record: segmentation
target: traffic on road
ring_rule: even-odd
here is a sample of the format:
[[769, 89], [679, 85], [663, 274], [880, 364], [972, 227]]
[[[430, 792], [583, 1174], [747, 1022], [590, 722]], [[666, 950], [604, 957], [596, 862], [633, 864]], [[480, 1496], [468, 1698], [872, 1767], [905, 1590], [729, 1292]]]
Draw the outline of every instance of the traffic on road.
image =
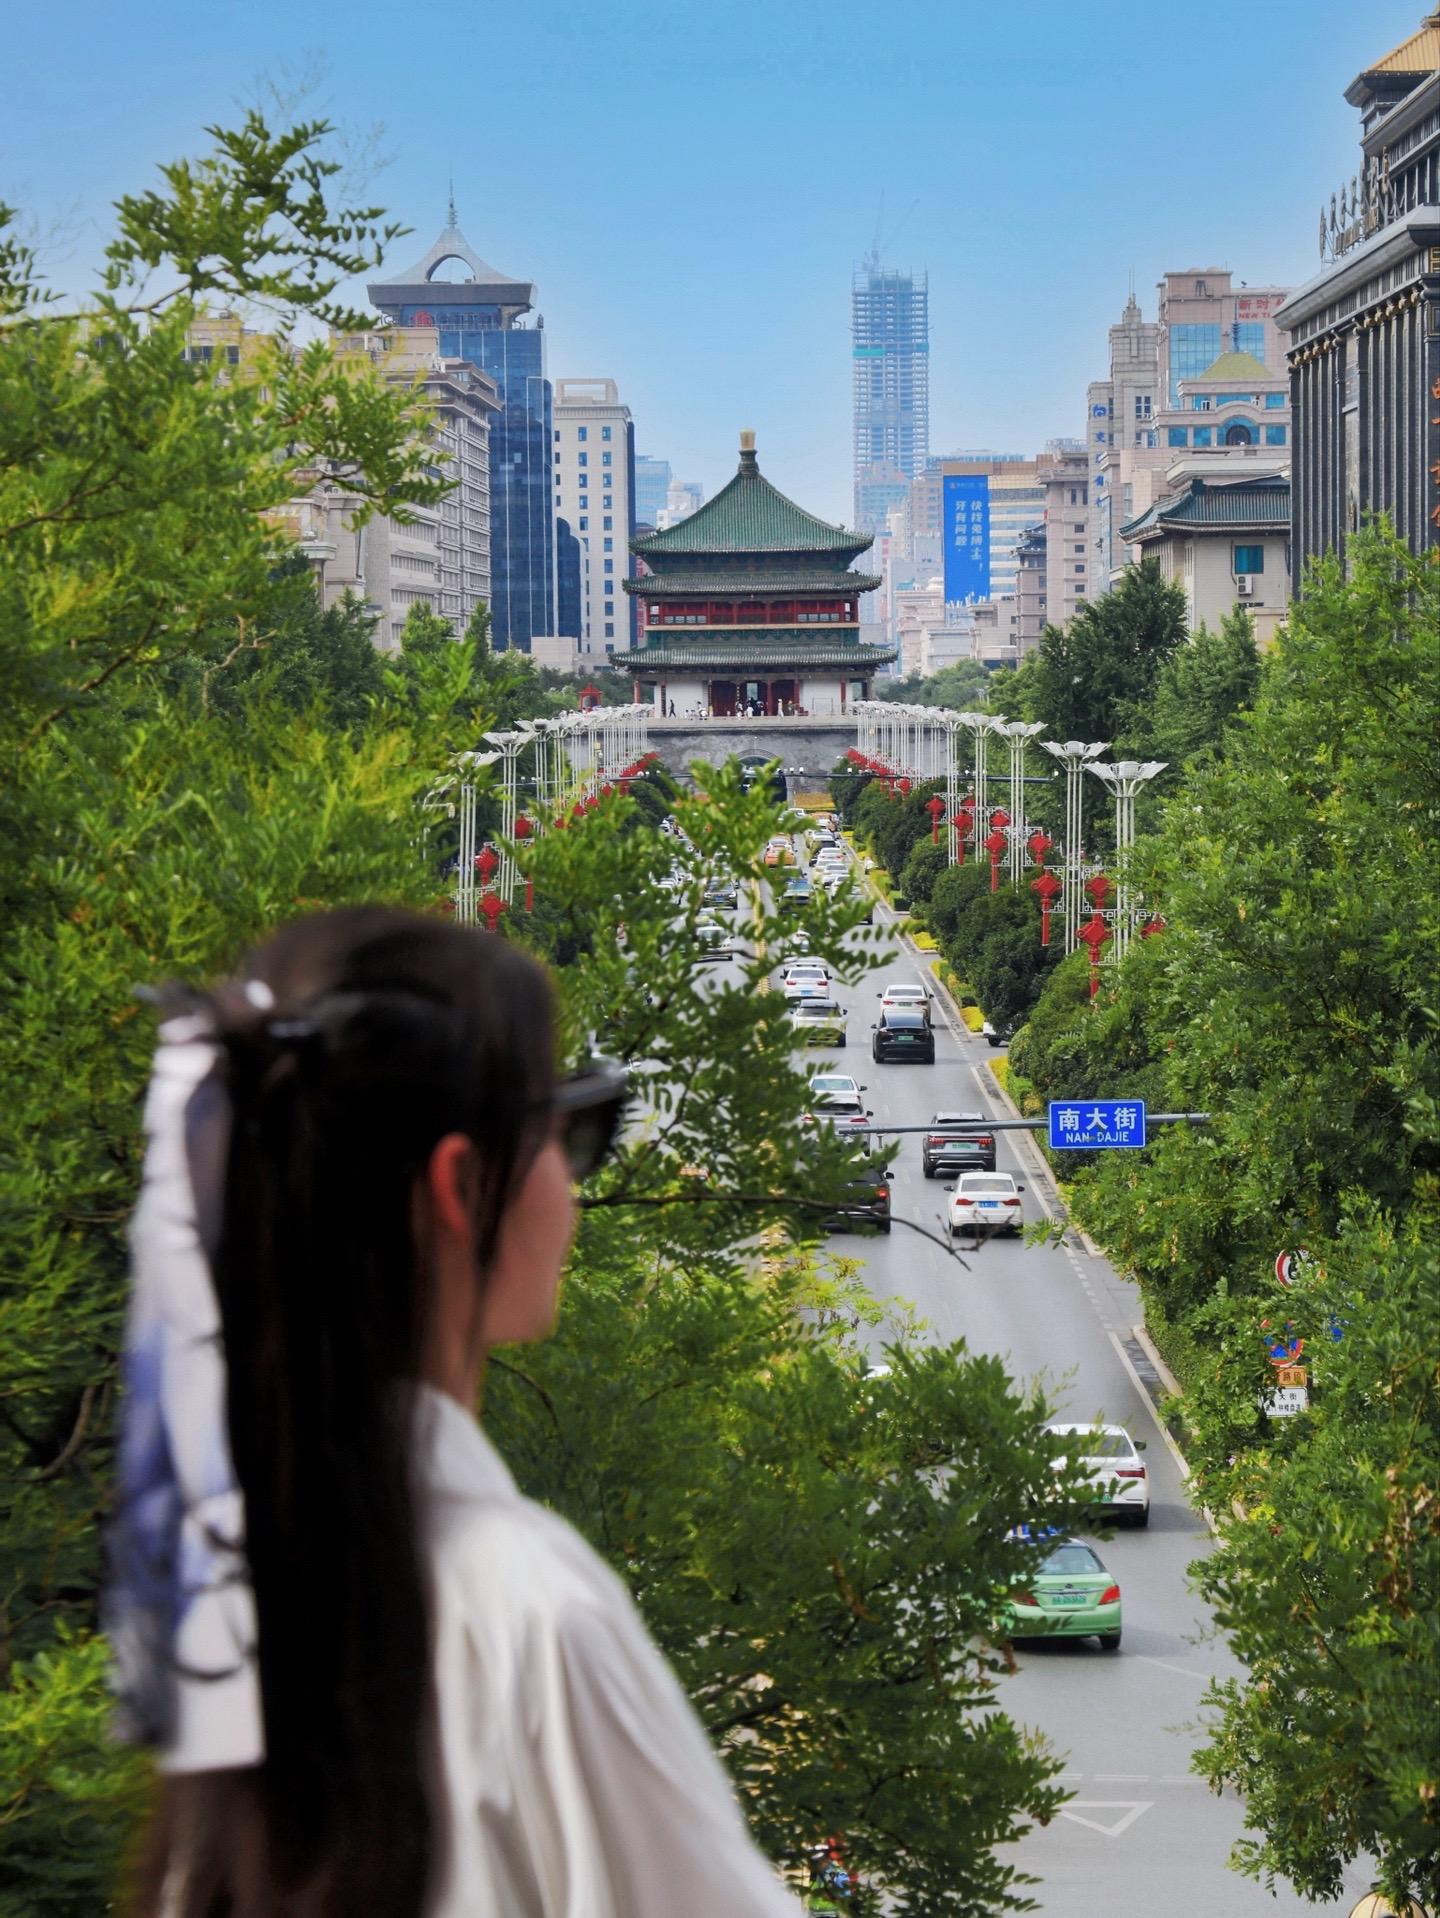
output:
[[[812, 1122], [832, 1125], [866, 1142], [843, 1203], [825, 1223], [845, 1257], [858, 1260], [884, 1318], [854, 1332], [877, 1374], [897, 1338], [919, 1336], [1001, 1356], [1017, 1381], [1040, 1380], [1059, 1415], [1051, 1427], [1057, 1469], [1076, 1459], [1096, 1489], [1095, 1530], [1084, 1537], [1058, 1536], [1039, 1570], [1010, 1600], [1016, 1663], [1005, 1702], [1013, 1717], [1040, 1730], [1066, 1761], [1062, 1781], [1073, 1794], [1057, 1818], [1016, 1845], [1014, 1862], [1040, 1879], [1039, 1908], [1051, 1918], [1096, 1918], [1096, 1874], [1104, 1869], [1104, 1910], [1268, 1915], [1302, 1908], [1290, 1893], [1272, 1894], [1226, 1869], [1226, 1856], [1243, 1829], [1239, 1802], [1212, 1796], [1188, 1767], [1205, 1686], [1237, 1670], [1191, 1590], [1186, 1568], [1209, 1544], [1207, 1522], [1186, 1500], [1184, 1464], [1161, 1427], [1125, 1347], [1142, 1316], [1135, 1288], [1065, 1222], [1053, 1178], [1027, 1134], [994, 1126], [1012, 1113], [989, 1066], [1011, 1037], [1007, 1027], [970, 1033], [897, 916], [879, 906], [885, 963], [847, 977], [806, 953], [803, 912], [819, 887], [868, 886], [852, 853], [823, 820], [767, 851], [765, 881], [798, 923], [768, 982], [791, 1005], [792, 1042], [811, 1060]], [[864, 1081], [829, 1060], [849, 1044], [870, 1048]], [[745, 887], [732, 908], [742, 939], [746, 933]]]

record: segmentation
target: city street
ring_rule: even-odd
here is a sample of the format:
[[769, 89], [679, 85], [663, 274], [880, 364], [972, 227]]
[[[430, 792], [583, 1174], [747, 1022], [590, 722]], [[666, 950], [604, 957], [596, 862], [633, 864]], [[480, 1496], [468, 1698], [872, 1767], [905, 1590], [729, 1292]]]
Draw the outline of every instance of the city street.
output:
[[[1093, 1639], [1029, 1643], [1018, 1648], [1019, 1673], [1002, 1686], [1001, 1703], [1016, 1720], [1043, 1732], [1062, 1756], [1072, 1800], [1049, 1829], [1033, 1831], [1017, 1849], [1016, 1863], [1042, 1881], [1035, 1896], [1047, 1918], [1151, 1918], [1156, 1914], [1271, 1914], [1312, 1909], [1283, 1887], [1278, 1897], [1226, 1868], [1226, 1854], [1243, 1829], [1238, 1800], [1215, 1797], [1187, 1767], [1206, 1680], [1237, 1668], [1206, 1630], [1206, 1615], [1187, 1583], [1186, 1566], [1208, 1546], [1207, 1524], [1185, 1499], [1182, 1473], [1116, 1344], [1141, 1318], [1136, 1290], [1069, 1232], [1062, 1246], [1036, 1246], [1002, 1236], [953, 1257], [943, 1242], [944, 1180], [923, 1178], [920, 1136], [908, 1133], [891, 1156], [893, 1229], [889, 1237], [838, 1236], [834, 1248], [861, 1259], [875, 1296], [913, 1307], [930, 1337], [1004, 1355], [1016, 1379], [1043, 1379], [1061, 1417], [1123, 1424], [1145, 1447], [1153, 1502], [1149, 1528], [1096, 1541], [1101, 1557], [1123, 1587], [1124, 1643], [1118, 1654], [1106, 1654]], [[894, 960], [834, 994], [850, 1009], [847, 1049], [813, 1051], [816, 1067], [850, 1071], [865, 1087], [876, 1122], [923, 1126], [938, 1109], [1002, 1112], [987, 1063], [1001, 1056], [951, 1017], [925, 961], [906, 945], [890, 915], [881, 908]], [[935, 991], [936, 1065], [874, 1064], [868, 1046], [882, 982], [891, 980], [921, 981]], [[998, 1165], [1024, 1185], [1027, 1220], [1056, 1212], [1052, 1188], [1026, 1135], [998, 1134]], [[1369, 1883], [1359, 1874], [1336, 1908], [1348, 1911]], [[889, 1333], [884, 1325], [862, 1333], [878, 1357]]]

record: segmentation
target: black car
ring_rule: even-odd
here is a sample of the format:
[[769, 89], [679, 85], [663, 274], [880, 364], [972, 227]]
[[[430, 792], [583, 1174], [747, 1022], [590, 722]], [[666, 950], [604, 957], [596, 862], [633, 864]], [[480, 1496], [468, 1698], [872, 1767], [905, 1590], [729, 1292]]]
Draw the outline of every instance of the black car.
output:
[[845, 1195], [839, 1208], [826, 1219], [826, 1229], [830, 1231], [867, 1226], [887, 1235], [891, 1232], [890, 1198], [890, 1170], [881, 1166], [856, 1171], [843, 1190]]
[[873, 1028], [872, 1055], [876, 1062], [910, 1060], [920, 1063], [935, 1064], [935, 1035], [923, 1012], [907, 1007], [883, 1007], [878, 1024]]
[[981, 1113], [940, 1112], [932, 1116], [930, 1131], [922, 1139], [922, 1167], [925, 1178], [932, 1178], [943, 1172], [972, 1169], [994, 1171], [996, 1166], [996, 1142], [989, 1120]]
[[717, 906], [735, 908], [738, 902], [738, 889], [735, 881], [724, 879], [716, 879], [707, 883], [702, 896], [702, 904], [709, 906]]

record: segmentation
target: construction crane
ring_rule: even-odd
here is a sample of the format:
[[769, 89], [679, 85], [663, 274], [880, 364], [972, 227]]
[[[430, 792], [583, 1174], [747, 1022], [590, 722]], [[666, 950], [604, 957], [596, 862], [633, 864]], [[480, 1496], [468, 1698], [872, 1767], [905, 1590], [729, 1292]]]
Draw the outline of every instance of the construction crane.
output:
[[[880, 271], [881, 244], [884, 237], [885, 215], [885, 194], [882, 189], [872, 242], [864, 262], [867, 272], [876, 273]], [[910, 203], [889, 235], [892, 247], [920, 202], [918, 197]]]

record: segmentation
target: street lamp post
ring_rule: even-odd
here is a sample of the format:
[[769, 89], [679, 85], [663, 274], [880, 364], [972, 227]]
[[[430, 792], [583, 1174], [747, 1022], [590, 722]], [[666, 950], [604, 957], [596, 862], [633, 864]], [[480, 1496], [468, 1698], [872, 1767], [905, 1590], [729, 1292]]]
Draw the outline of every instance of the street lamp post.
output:
[[956, 760], [956, 736], [963, 728], [962, 715], [942, 710], [937, 717], [945, 735], [945, 758], [946, 842], [949, 865], [957, 864], [958, 827], [953, 824], [959, 803], [959, 771]]
[[1063, 847], [1063, 899], [1064, 945], [1067, 954], [1075, 949], [1080, 918], [1083, 877], [1083, 797], [1081, 775], [1084, 768], [1106, 749], [1108, 742], [1083, 743], [1072, 739], [1062, 743], [1042, 739], [1041, 746], [1064, 765], [1066, 773], [1066, 818]]
[[473, 780], [466, 776], [467, 769], [485, 768], [500, 757], [499, 752], [485, 753], [474, 751], [460, 754], [461, 781], [458, 794], [458, 814], [459, 842], [454, 904], [456, 923], [472, 925], [477, 921], [476, 864], [478, 855], [477, 832], [477, 795]]
[[1135, 839], [1134, 820], [1136, 797], [1143, 786], [1166, 768], [1167, 762], [1122, 761], [1112, 765], [1091, 763], [1087, 769], [1104, 782], [1115, 797], [1116, 817], [1116, 851], [1119, 879], [1116, 904], [1114, 954], [1118, 958], [1123, 957], [1130, 943], [1133, 914], [1132, 902], [1133, 892], [1128, 860]]
[[986, 748], [989, 734], [996, 729], [997, 721], [993, 715], [976, 712], [962, 712], [957, 717], [971, 734], [973, 746], [974, 790], [978, 837], [979, 825], [988, 819]]
[[1011, 885], [1018, 884], [1022, 875], [1025, 842], [1029, 834], [1029, 827], [1025, 817], [1024, 754], [1026, 743], [1045, 729], [1043, 723], [996, 719], [993, 731], [1007, 739], [1010, 751], [1010, 813], [1008, 859], [1008, 874]]
[[517, 869], [512, 849], [518, 808], [518, 763], [520, 755], [531, 742], [534, 730], [526, 724], [509, 731], [490, 733], [485, 736], [488, 742], [496, 748], [503, 761], [501, 838], [504, 849], [501, 858], [498, 890], [508, 905], [512, 903]]

